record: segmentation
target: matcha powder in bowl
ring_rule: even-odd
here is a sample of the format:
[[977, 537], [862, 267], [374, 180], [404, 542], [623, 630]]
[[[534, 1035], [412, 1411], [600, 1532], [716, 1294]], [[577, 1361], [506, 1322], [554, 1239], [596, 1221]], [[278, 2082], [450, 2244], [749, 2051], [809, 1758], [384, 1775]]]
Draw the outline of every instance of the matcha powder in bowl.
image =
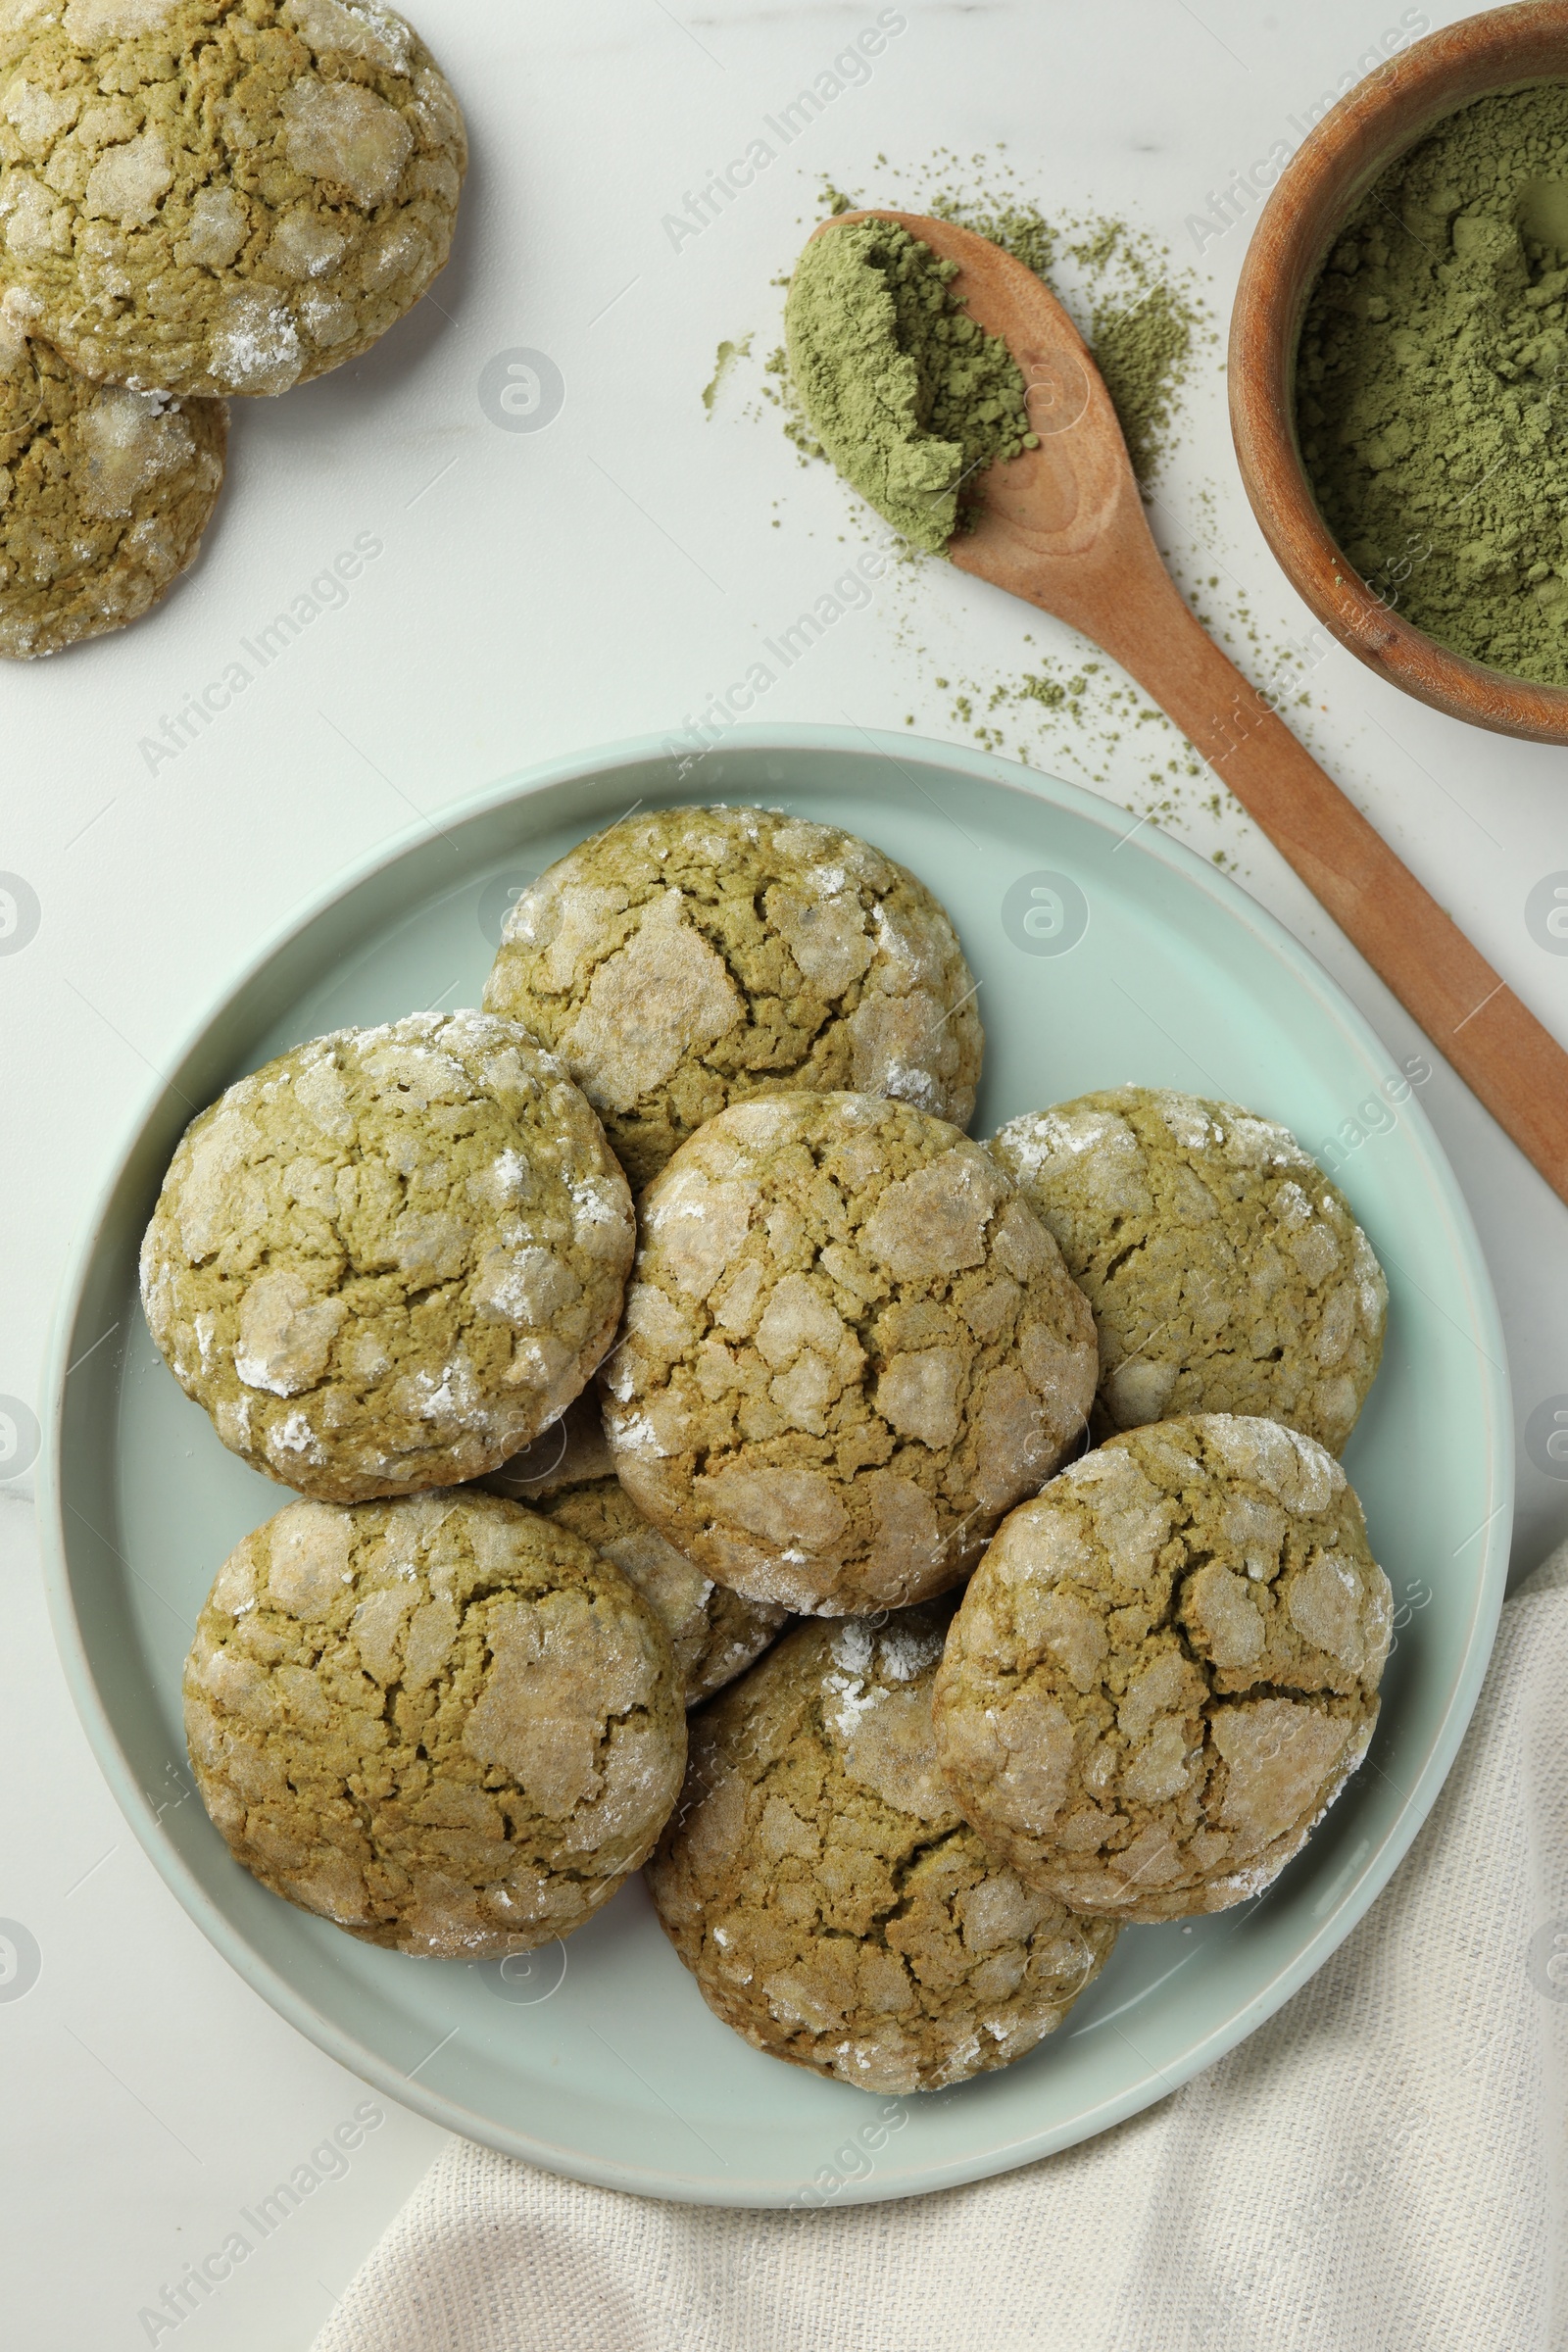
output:
[[1360, 576], [1415, 627], [1469, 660], [1549, 686], [1568, 686], [1568, 83], [1552, 82], [1486, 97], [1450, 117], [1379, 177], [1342, 231], [1308, 301], [1299, 341], [1296, 393], [1301, 458], [1324, 521]]
[[1025, 380], [1005, 344], [972, 319], [950, 289], [957, 268], [894, 222], [870, 218], [830, 228], [808, 243], [791, 280], [785, 311], [786, 345], [795, 387], [829, 460], [902, 536], [918, 547], [940, 554], [962, 524], [962, 486], [986, 466], [1038, 445], [1029, 425]]

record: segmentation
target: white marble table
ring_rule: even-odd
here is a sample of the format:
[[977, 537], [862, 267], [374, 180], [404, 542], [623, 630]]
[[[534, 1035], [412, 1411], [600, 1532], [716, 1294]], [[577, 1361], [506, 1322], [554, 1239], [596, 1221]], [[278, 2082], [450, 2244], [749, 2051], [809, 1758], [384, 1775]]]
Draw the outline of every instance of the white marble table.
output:
[[[1300, 124], [1374, 43], [1459, 8], [1172, 0], [899, 0], [876, 58], [812, 118], [783, 113], [880, 14], [872, 2], [690, 9], [654, 0], [418, 0], [418, 22], [466, 103], [475, 158], [456, 258], [432, 299], [370, 358], [286, 399], [235, 410], [229, 487], [199, 570], [158, 615], [122, 637], [0, 679], [0, 865], [35, 894], [37, 931], [0, 958], [7, 1131], [0, 1393], [33, 1408], [58, 1269], [119, 1135], [220, 976], [336, 868], [516, 764], [677, 722], [734, 677], [845, 563], [846, 496], [823, 468], [802, 470], [771, 414], [750, 421], [741, 381], [706, 416], [699, 397], [721, 337], [776, 341], [777, 275], [815, 211], [818, 179], [897, 197], [875, 166], [998, 143], [1047, 209], [1126, 210], [1201, 270], [1223, 316], [1247, 241], [1240, 222], [1214, 234], [1213, 197]], [[366, 2091], [269, 2012], [187, 1923], [129, 1837], [96, 1772], [67, 1698], [42, 1611], [24, 1466], [0, 1488], [1, 1916], [23, 1923], [39, 1954], [37, 1982], [0, 1984], [0, 2150], [10, 2332], [33, 2352], [113, 2352], [151, 2340], [137, 2314], [354, 2114]], [[1525, 916], [1532, 888], [1568, 864], [1568, 756], [1465, 730], [1404, 701], [1335, 650], [1311, 670], [1314, 748], [1526, 1002], [1568, 1040], [1568, 956]], [[937, 674], [1017, 673], [1028, 649], [1070, 652], [1064, 632], [934, 566], [906, 592], [880, 594], [769, 689], [765, 717], [953, 729]], [[175, 2333], [223, 2352], [303, 2352], [349, 2273], [441, 2140], [419, 2118], [387, 2114]], [[1503, 1307], [1520, 1423], [1568, 1389], [1568, 1213], [1442, 1067], [1421, 1091], [1473, 1207]], [[1217, 356], [1199, 379], [1161, 496], [1173, 545], [1201, 544], [1275, 641], [1306, 635], [1306, 616], [1270, 561], [1235, 481]], [[1402, 1060], [1419, 1037], [1273, 853], [1234, 812], [1192, 836], [1236, 857], [1248, 887], [1320, 955]], [[175, 716], [357, 540], [381, 550], [204, 726]], [[1516, 1572], [1568, 1531], [1568, 1474], [1521, 1444]], [[558, 416], [525, 432], [498, 398], [516, 350], [546, 353], [564, 391]], [[666, 222], [759, 138], [775, 152], [687, 235]], [[1102, 790], [1136, 805], [1144, 763], [1133, 746], [1111, 755]]]

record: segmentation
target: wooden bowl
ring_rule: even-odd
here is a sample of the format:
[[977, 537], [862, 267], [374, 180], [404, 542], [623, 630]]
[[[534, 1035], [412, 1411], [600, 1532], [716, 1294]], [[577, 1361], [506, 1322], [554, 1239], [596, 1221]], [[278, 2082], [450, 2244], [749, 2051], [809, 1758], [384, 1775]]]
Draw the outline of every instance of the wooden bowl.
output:
[[1284, 171], [1258, 220], [1242, 272], [1229, 342], [1230, 416], [1244, 484], [1265, 538], [1293, 584], [1324, 625], [1367, 665], [1412, 696], [1451, 715], [1501, 733], [1555, 743], [1568, 742], [1568, 690], [1537, 684], [1454, 654], [1404, 620], [1387, 598], [1369, 588], [1334, 542], [1313, 498], [1297, 438], [1294, 386], [1298, 334], [1307, 298], [1338, 235], [1372, 181], [1441, 120], [1482, 96], [1542, 81], [1568, 78], [1568, 0], [1528, 0], [1466, 19], [1424, 39], [1365, 78], [1313, 128]]

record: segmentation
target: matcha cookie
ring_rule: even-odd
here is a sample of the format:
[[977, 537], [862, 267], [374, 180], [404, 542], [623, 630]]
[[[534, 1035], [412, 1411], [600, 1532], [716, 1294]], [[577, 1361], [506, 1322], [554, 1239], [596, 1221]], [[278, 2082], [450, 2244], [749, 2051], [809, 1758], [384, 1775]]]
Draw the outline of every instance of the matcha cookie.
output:
[[1127, 1085], [1009, 1121], [987, 1146], [1058, 1241], [1069, 1269], [1089, 1299], [1099, 1335], [1101, 1369], [1095, 1423], [1097, 1437], [1181, 1413], [1220, 1411], [1275, 1418], [1342, 1452], [1380, 1364], [1388, 1289], [1374, 1253], [1344, 1197], [1284, 1128], [1227, 1103]]
[[296, 1501], [247, 1538], [222, 1565], [200, 1616], [183, 1680], [186, 1739], [202, 1802], [237, 1859], [273, 1892], [379, 1946], [433, 1957], [482, 1961], [528, 1949], [577, 1929], [644, 1859], [679, 1792], [687, 1740], [669, 1641], [652, 1609], [618, 1572], [564, 1530], [496, 1496], [468, 1492], [344, 1507]]
[[1361, 1509], [1337, 1460], [1313, 1440], [1263, 1419], [1217, 1415], [1177, 1419], [1122, 1435], [1074, 1465], [1007, 1518], [967, 1590], [952, 1628], [935, 1698], [941, 1767], [961, 1810], [992, 1847], [1026, 1879], [1081, 1911], [1145, 1922], [1223, 1909], [1264, 1889], [1293, 1856], [1366, 1754], [1393, 1628], [1390, 1584], [1368, 1550]]
[[620, 1480], [644, 1515], [707, 1572], [749, 1597], [808, 1613], [848, 1615], [925, 1598], [961, 1579], [1005, 1510], [1044, 1481], [1082, 1434], [1096, 1377], [1092, 1319], [1049, 1234], [983, 1148], [908, 1103], [852, 1094], [800, 1094], [737, 1104], [701, 1129], [647, 1191], [622, 1340], [605, 1370], [606, 1423]]
[[415, 303], [447, 259], [466, 157], [466, 131], [454, 96], [416, 34], [378, 0], [0, 0], [0, 311], [93, 378], [190, 395], [275, 394], [363, 353]]
[[854, 835], [785, 815], [746, 807], [667, 809], [625, 819], [552, 865], [514, 904], [484, 996], [487, 1007], [518, 1019], [558, 1054], [598, 1110], [634, 1186], [641, 1189], [693, 1131], [733, 1102], [761, 1094], [845, 1090], [899, 1097], [962, 1127], [971, 1118], [984, 1045], [972, 979], [947, 913], [919, 881]]
[[194, 559], [223, 480], [228, 414], [220, 401], [189, 401], [91, 384], [47, 348], [13, 330], [0, 314], [0, 657], [28, 660], [123, 626], [154, 606]]
[[142, 1300], [153, 1336], [186, 1393], [210, 1412], [221, 1441], [263, 1472], [324, 1501], [350, 1502], [470, 1479], [496, 1468], [578, 1396], [614, 1333], [635, 1238], [629, 1193], [593, 1111], [549, 1055], [515, 1024], [466, 1011], [418, 1014], [377, 1029], [339, 1032], [295, 1049], [240, 1082], [191, 1124], [174, 1154], [141, 1250]]
[[875, 1627], [859, 1621], [799, 1629], [691, 1725], [691, 1760], [681, 1799], [646, 1874], [663, 1926], [714, 2013], [760, 2050], [882, 2094], [939, 2088], [1017, 2060], [1053, 2031], [1102, 1965], [1116, 1933], [1108, 1922], [1075, 1918], [994, 1856], [960, 1817], [937, 1771], [930, 1701], [947, 1612], [923, 1607]]

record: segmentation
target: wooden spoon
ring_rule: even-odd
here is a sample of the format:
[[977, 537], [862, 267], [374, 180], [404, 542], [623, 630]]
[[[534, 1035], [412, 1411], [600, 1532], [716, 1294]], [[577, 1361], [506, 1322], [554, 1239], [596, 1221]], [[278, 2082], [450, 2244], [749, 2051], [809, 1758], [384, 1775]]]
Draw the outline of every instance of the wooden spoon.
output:
[[1513, 1141], [1562, 1199], [1568, 1201], [1568, 1057], [1200, 625], [1169, 576], [1153, 541], [1115, 411], [1089, 350], [1060, 304], [1032, 271], [984, 236], [935, 218], [878, 211], [845, 213], [818, 226], [817, 236], [868, 217], [894, 221], [959, 267], [951, 288], [982, 327], [1005, 340], [1029, 386], [1031, 421], [1041, 446], [987, 469], [972, 524], [949, 545], [953, 563], [1069, 623], [1114, 659], [1171, 717]]

